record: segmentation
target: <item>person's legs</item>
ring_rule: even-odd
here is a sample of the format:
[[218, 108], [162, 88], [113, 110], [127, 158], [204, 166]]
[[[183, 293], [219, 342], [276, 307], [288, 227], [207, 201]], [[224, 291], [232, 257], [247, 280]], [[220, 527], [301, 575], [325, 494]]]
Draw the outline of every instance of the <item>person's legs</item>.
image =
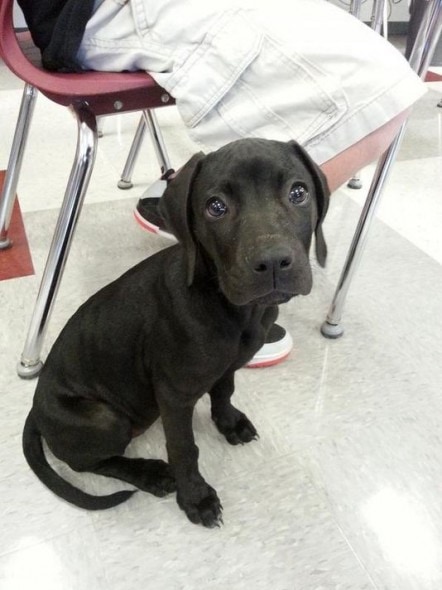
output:
[[[425, 88], [397, 50], [367, 26], [326, 0], [273, 0], [244, 0], [241, 10], [233, 0], [220, 0], [213, 4], [200, 0], [139, 0], [126, 3], [102, 2], [88, 24], [78, 58], [87, 67], [100, 70], [147, 69], [173, 96], [190, 136], [205, 149], [218, 148], [230, 141], [244, 137], [260, 137], [286, 141], [294, 139], [303, 145], [325, 172], [332, 192], [357, 171], [380, 156], [392, 141], [412, 104], [425, 92]], [[185, 13], [186, 27], [182, 27], [182, 17]]]

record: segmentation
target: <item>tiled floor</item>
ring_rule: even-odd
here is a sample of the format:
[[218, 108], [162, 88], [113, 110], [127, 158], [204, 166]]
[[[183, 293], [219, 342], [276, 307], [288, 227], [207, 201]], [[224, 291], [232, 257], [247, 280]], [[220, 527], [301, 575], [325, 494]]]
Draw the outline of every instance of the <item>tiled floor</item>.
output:
[[[195, 427], [202, 473], [218, 491], [224, 506], [224, 527], [210, 531], [190, 524], [171, 496], [161, 500], [140, 492], [120, 508], [90, 514], [64, 503], [46, 490], [29, 470], [21, 454], [21, 431], [36, 383], [18, 380], [15, 370], [75, 146], [75, 124], [68, 112], [39, 97], [19, 188], [19, 196], [36, 274], [0, 282], [0, 590], [134, 590], [250, 589], [263, 590], [439, 590], [442, 586], [442, 215], [442, 110], [435, 105], [442, 97], [442, 84], [434, 83], [415, 111], [371, 234], [363, 263], [349, 295], [345, 316], [346, 335], [338, 341], [326, 341], [318, 329], [328, 307], [370, 177], [370, 169], [363, 172], [365, 190], [355, 193], [344, 187], [333, 198], [326, 226], [330, 255], [326, 271], [316, 268], [313, 295], [289, 303], [280, 310], [283, 322], [292, 334], [296, 346], [288, 362], [271, 369], [238, 372], [236, 403], [249, 414], [259, 429], [260, 439], [242, 447], [227, 446], [210, 421], [207, 399], [197, 405]], [[121, 192], [116, 186], [138, 117], [128, 115], [106, 120], [93, 177], [47, 337], [48, 347], [73, 310], [91, 293], [152, 252], [166, 245], [166, 241], [143, 233], [132, 221], [132, 207], [145, 186], [157, 176], [154, 154], [147, 141], [137, 167], [133, 191]], [[0, 72], [0, 168], [5, 168], [22, 86], [2, 68]], [[178, 166], [192, 154], [195, 147], [186, 138], [173, 107], [158, 113], [172, 160]], [[130, 447], [130, 454], [164, 456], [164, 440], [159, 423]], [[68, 474], [94, 493], [117, 489], [120, 484], [97, 476]]]

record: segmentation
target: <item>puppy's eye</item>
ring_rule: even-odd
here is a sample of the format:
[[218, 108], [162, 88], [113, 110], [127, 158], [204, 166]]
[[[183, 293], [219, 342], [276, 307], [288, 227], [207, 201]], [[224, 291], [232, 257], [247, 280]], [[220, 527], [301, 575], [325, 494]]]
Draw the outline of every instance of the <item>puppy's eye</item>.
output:
[[220, 218], [226, 214], [228, 210], [228, 208], [226, 204], [223, 200], [218, 197], [212, 197], [207, 201], [206, 206], [206, 210], [209, 216], [216, 218]]
[[289, 200], [292, 204], [296, 205], [300, 205], [306, 203], [310, 197], [308, 189], [306, 185], [300, 182], [295, 182], [292, 186], [289, 195]]

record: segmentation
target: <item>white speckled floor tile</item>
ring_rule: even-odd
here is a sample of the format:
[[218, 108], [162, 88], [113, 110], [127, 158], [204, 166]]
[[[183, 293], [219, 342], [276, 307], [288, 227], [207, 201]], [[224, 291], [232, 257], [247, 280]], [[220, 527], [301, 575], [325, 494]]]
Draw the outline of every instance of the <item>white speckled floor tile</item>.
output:
[[[154, 504], [138, 496], [137, 511], [125, 511], [123, 527], [110, 513], [96, 515], [97, 536], [100, 542], [106, 569], [113, 581], [115, 589], [122, 590], [127, 587], [126, 569], [130, 569], [133, 583], [137, 584], [143, 580], [155, 580], [156, 587], [174, 590], [203, 587], [213, 589], [254, 587], [258, 590], [312, 590], [337, 588], [367, 590], [373, 588], [370, 578], [355, 558], [351, 549], [335, 524], [328, 507], [313, 486], [305, 471], [300, 468], [295, 456], [286, 456], [276, 461], [267, 462], [217, 486], [224, 508], [224, 524], [220, 529], [208, 530], [190, 526], [172, 498], [163, 500]], [[117, 553], [113, 539], [116, 534], [122, 541]], [[133, 560], [141, 548], [144, 558]]]
[[[35, 590], [77, 590], [82, 589], [105, 590], [112, 587], [112, 580], [108, 579], [100, 555], [100, 549], [95, 539], [93, 526], [89, 525], [82, 528], [77, 522], [76, 528], [68, 532], [60, 532], [53, 537], [42, 541], [40, 535], [24, 535], [22, 544], [18, 548], [0, 556], [0, 588], [10, 590], [20, 590], [31, 587]], [[45, 527], [45, 522], [41, 521], [41, 527]], [[61, 517], [59, 523], [64, 522]], [[52, 524], [49, 519], [48, 526]]]
[[399, 588], [403, 590], [435, 590], [441, 587], [442, 577], [441, 529], [442, 525], [442, 513], [440, 499], [442, 484], [441, 458], [435, 451], [441, 443], [440, 421], [434, 418], [434, 411], [440, 416], [441, 404], [428, 406], [416, 404], [411, 411], [409, 407], [396, 416], [380, 419], [363, 429], [355, 429], [344, 436], [324, 441], [311, 450], [310, 466], [316, 487], [321, 490], [329, 505], [344, 536], [371, 575], [376, 588]]

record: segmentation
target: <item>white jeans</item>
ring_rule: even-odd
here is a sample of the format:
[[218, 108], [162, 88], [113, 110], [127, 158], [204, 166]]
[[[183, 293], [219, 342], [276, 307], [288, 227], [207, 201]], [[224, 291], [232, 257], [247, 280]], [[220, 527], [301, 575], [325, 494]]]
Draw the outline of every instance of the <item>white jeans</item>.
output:
[[78, 56], [85, 68], [110, 71], [145, 69], [175, 98], [178, 109], [193, 139], [212, 149], [241, 137], [260, 137], [283, 140], [297, 139], [320, 165], [381, 126], [411, 105], [425, 93], [425, 86], [411, 70], [399, 52], [378, 35], [341, 9], [324, 0], [217, 0], [213, 3], [207, 0], [97, 0], [98, 7], [88, 24]]

